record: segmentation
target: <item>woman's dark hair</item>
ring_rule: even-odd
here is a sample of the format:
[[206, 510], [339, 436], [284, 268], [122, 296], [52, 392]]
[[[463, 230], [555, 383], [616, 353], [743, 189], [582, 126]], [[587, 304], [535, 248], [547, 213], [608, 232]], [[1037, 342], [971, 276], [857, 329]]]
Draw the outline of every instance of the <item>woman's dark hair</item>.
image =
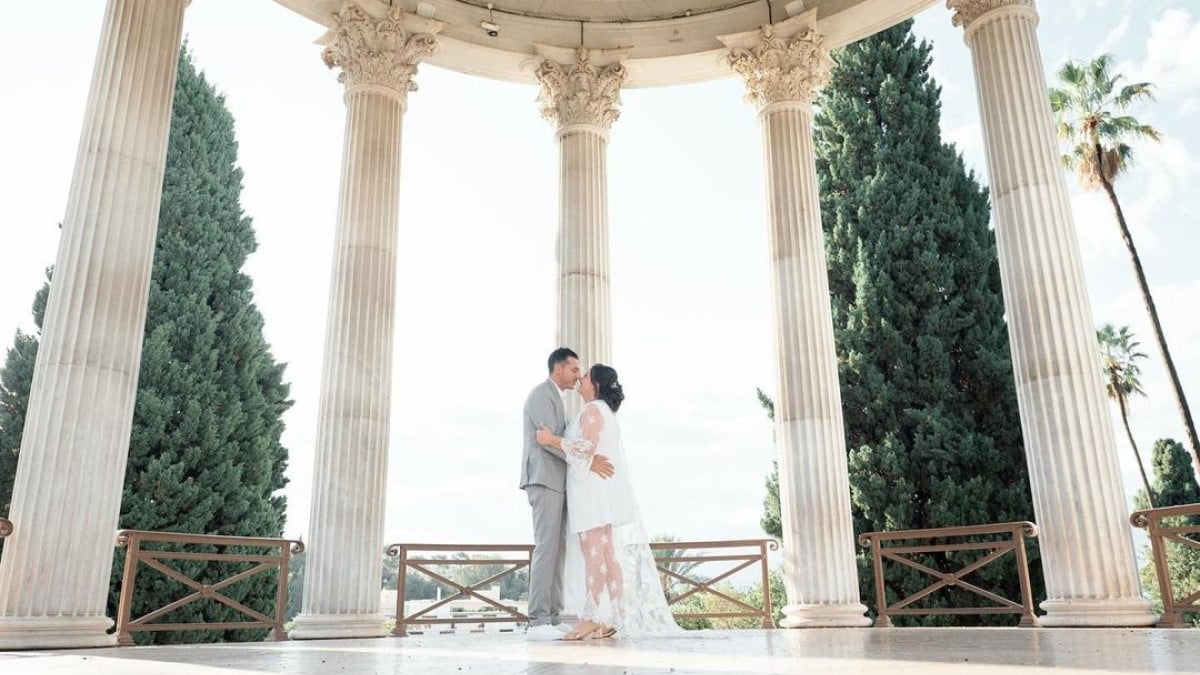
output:
[[618, 410], [624, 398], [623, 389], [617, 378], [617, 372], [613, 368], [606, 365], [597, 363], [590, 368], [589, 375], [596, 392], [596, 398], [605, 401], [614, 413]]

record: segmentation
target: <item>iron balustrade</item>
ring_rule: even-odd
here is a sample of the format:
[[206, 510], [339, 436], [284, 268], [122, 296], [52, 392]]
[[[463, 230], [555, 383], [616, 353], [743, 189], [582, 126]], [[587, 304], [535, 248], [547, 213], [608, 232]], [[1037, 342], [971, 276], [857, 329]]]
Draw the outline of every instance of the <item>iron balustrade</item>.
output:
[[[406, 636], [413, 625], [508, 623], [528, 623], [528, 616], [517, 609], [481, 594], [484, 589], [530, 566], [534, 547], [526, 544], [463, 545], [398, 543], [388, 546], [386, 554], [398, 558], [398, 573], [395, 636]], [[658, 571], [664, 578], [684, 584], [689, 589], [668, 599], [668, 606], [675, 606], [693, 595], [706, 594], [719, 598], [733, 606], [731, 610], [675, 613], [677, 619], [753, 617], [760, 619], [762, 628], [774, 627], [774, 610], [770, 596], [768, 552], [778, 549], [777, 541], [764, 539], [738, 540], [682, 542], [656, 542], [650, 544]], [[450, 588], [453, 594], [405, 614], [406, 575], [411, 570]], [[756, 607], [717, 589], [715, 585], [741, 571], [759, 565], [762, 600], [762, 607]], [[430, 568], [443, 565], [501, 567], [504, 568], [475, 583], [460, 583]], [[439, 617], [432, 614], [453, 602], [470, 598], [482, 602], [494, 616]], [[733, 563], [732, 567], [713, 577], [702, 578], [679, 571], [679, 565], [693, 564], [690, 570], [707, 563]], [[507, 554], [512, 557], [452, 558], [446, 554], [480, 554]], [[428, 557], [439, 553], [442, 557]]]
[[[986, 525], [863, 533], [858, 539], [860, 545], [871, 549], [876, 591], [877, 615], [875, 627], [892, 626], [891, 616], [933, 615], [1020, 614], [1019, 626], [1037, 626], [1024, 539], [1037, 536], [1037, 526], [1030, 522], [1019, 521]], [[965, 577], [1005, 557], [1009, 552], [1015, 555], [1021, 594], [1020, 602], [1013, 601], [966, 581]], [[883, 563], [885, 559], [907, 566], [935, 579], [933, 583], [906, 598], [901, 598], [889, 605], [887, 601]], [[932, 608], [919, 608], [911, 606], [941, 589], [958, 588], [991, 601], [996, 604], [970, 607]], [[942, 572], [914, 560], [911, 556], [965, 551], [986, 551], [985, 555], [955, 571]], [[957, 543], [932, 543], [939, 540], [965, 538], [977, 540]], [[895, 545], [906, 541], [921, 541], [914, 545]], [[989, 537], [999, 538], [980, 540]]]
[[[288, 569], [291, 556], [303, 552], [304, 546], [301, 541], [283, 539], [209, 535], [133, 530], [120, 530], [117, 537], [117, 546], [127, 549], [120, 594], [116, 630], [119, 645], [134, 645], [132, 633], [154, 631], [180, 631], [270, 628], [272, 640], [285, 640], [284, 620], [287, 604]], [[136, 618], [131, 618], [132, 605], [139, 570], [143, 565], [193, 590], [185, 596]], [[234, 600], [221, 592], [230, 585], [278, 569], [278, 578], [274, 616], [269, 616]], [[210, 599], [232, 608], [250, 620], [229, 622], [152, 623], [157, 619], [201, 599]], [[202, 583], [162, 561], [197, 561], [227, 563], [258, 563], [252, 567], [212, 583]], [[248, 549], [265, 549], [266, 553], [256, 554], [146, 549], [143, 544], [163, 544], [211, 547], [224, 551], [230, 548]]]
[[[534, 547], [530, 545], [473, 545], [396, 543], [386, 547], [387, 555], [398, 558], [398, 569], [395, 636], [407, 636], [410, 625], [423, 625], [469, 623], [527, 623], [529, 618], [514, 607], [507, 606], [480, 593], [485, 588], [530, 566]], [[405, 614], [406, 575], [409, 569], [418, 573], [457, 591], [411, 614]], [[497, 611], [497, 616], [463, 618], [430, 616], [434, 611], [454, 601], [473, 597]], [[473, 584], [462, 584], [429, 568], [442, 565], [461, 566], [501, 566], [505, 569]], [[446, 557], [430, 558], [425, 556], [440, 553], [501, 553], [514, 554], [518, 557], [496, 558], [452, 558]]]
[[1186, 593], [1188, 589], [1180, 591], [1175, 589], [1169, 566], [1168, 543], [1195, 551], [1200, 558], [1200, 503], [1150, 509], [1134, 512], [1130, 518], [1132, 524], [1148, 531], [1163, 608], [1163, 612], [1158, 627], [1185, 627], [1183, 613], [1200, 613], [1200, 588], [1192, 589], [1190, 593], [1179, 597], [1178, 593]]
[[[770, 594], [768, 551], [778, 550], [778, 542], [770, 539], [750, 539], [688, 542], [655, 542], [649, 545], [653, 552], [665, 551], [674, 555], [654, 555], [659, 572], [668, 580], [674, 580], [689, 587], [687, 591], [668, 598], [668, 606], [675, 606], [694, 595], [705, 595], [722, 599], [734, 608], [726, 611], [692, 612], [674, 612], [675, 619], [739, 618], [743, 617], [760, 618], [762, 628], [774, 628], [774, 611]], [[762, 606], [756, 607], [716, 589], [715, 585], [741, 571], [759, 565]], [[694, 575], [681, 574], [675, 565], [695, 564], [694, 570], [708, 563], [737, 563], [730, 568], [715, 576], [705, 578]]]

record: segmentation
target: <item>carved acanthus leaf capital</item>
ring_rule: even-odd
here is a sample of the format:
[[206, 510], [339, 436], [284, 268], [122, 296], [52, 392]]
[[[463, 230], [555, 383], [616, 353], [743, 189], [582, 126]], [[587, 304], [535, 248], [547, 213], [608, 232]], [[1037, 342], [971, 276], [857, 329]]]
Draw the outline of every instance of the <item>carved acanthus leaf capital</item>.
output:
[[813, 29], [806, 29], [789, 38], [780, 37], [770, 24], [760, 29], [758, 42], [752, 47], [732, 48], [726, 57], [730, 67], [742, 77], [746, 84], [746, 101], [761, 108], [774, 103], [795, 102], [811, 104], [817, 97], [820, 88], [828, 82], [833, 60], [822, 46], [823, 37]]
[[626, 75], [626, 68], [619, 62], [600, 67], [589, 62], [589, 51], [583, 47], [576, 51], [576, 62], [565, 65], [551, 59], [543, 59], [535, 72], [540, 85], [541, 115], [560, 127], [576, 124], [594, 125], [607, 129], [619, 118], [618, 104], [621, 85]]
[[1008, 6], [1025, 7], [1033, 10], [1034, 4], [1033, 0], [947, 0], [946, 7], [954, 12], [952, 20], [954, 26], [967, 27], [984, 14], [1001, 7]]
[[321, 55], [327, 67], [341, 69], [337, 79], [349, 90], [362, 86], [378, 86], [392, 90], [404, 99], [409, 91], [415, 91], [417, 86], [413, 79], [420, 61], [432, 54], [438, 45], [435, 36], [429, 33], [412, 33], [402, 25], [405, 13], [397, 7], [389, 7], [382, 18], [374, 18], [357, 5], [350, 5], [335, 15], [335, 23], [330, 33], [331, 39]]

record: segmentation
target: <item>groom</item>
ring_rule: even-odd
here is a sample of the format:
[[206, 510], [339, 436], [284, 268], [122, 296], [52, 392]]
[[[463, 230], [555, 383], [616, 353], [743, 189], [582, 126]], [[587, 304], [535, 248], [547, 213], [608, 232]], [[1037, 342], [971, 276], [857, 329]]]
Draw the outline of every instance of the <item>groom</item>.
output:
[[[528, 605], [529, 626], [526, 635], [530, 640], [557, 640], [570, 628], [561, 624], [560, 616], [563, 606], [563, 567], [568, 529], [566, 487], [567, 466], [562, 449], [539, 445], [535, 439], [539, 425], [546, 425], [556, 436], [562, 436], [567, 426], [562, 393], [575, 387], [580, 378], [580, 366], [577, 354], [568, 348], [558, 348], [551, 353], [548, 360], [549, 378], [531, 391], [524, 404], [523, 425], [524, 442], [520, 486], [526, 493], [531, 508], [535, 543], [529, 575], [530, 585]], [[615, 470], [606, 456], [595, 455], [589, 469], [603, 478], [610, 478]]]

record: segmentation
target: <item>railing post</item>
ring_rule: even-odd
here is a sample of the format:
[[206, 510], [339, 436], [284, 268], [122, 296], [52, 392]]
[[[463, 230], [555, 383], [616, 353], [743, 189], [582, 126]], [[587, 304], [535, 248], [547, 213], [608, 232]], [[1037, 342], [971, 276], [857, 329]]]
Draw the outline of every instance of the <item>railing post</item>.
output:
[[392, 634], [397, 637], [404, 637], [408, 635], [405, 613], [405, 603], [408, 549], [402, 545], [394, 550], [389, 550], [389, 554], [396, 555], [398, 552], [398, 570], [396, 612], [396, 621]]
[[[532, 569], [532, 559], [534, 551], [534, 546], [528, 546], [526, 550], [527, 556], [527, 564], [525, 568], [527, 571], [527, 581], [529, 578], [529, 574]], [[528, 607], [527, 605], [525, 617], [525, 626], [528, 630], [529, 623], [528, 612]], [[653, 551], [652, 556], [653, 558]]]
[[1018, 624], [1019, 627], [1034, 627], [1038, 625], [1034, 609], [1033, 598], [1028, 566], [1027, 554], [1024, 540], [1027, 534], [1031, 536], [1036, 535], [1036, 530], [1032, 532], [1027, 532], [1027, 525], [1023, 524], [1014, 524], [1012, 535], [1014, 540], [1022, 602], [1025, 612], [1021, 617]]
[[881, 543], [869, 535], [865, 535], [867, 544], [871, 548], [877, 601], [877, 616], [873, 624], [874, 627], [889, 627], [893, 625], [888, 615], [888, 609], [885, 586], [885, 580], [882, 563]]
[[284, 641], [288, 639], [284, 626], [284, 618], [286, 613], [288, 598], [288, 578], [290, 563], [291, 545], [285, 542], [281, 547], [279, 570], [279, 579], [277, 591], [275, 618], [275, 625], [271, 634], [271, 641]]
[[131, 634], [128, 629], [131, 618], [133, 591], [138, 567], [140, 560], [140, 536], [135, 532], [120, 531], [117, 537], [117, 546], [126, 546], [127, 550], [119, 600], [118, 618], [116, 628], [118, 646], [131, 646], [135, 644]]
[[1174, 611], [1174, 594], [1168, 565], [1166, 544], [1161, 533], [1161, 518], [1152, 514], [1148, 521], [1148, 528], [1163, 608], [1163, 613], [1156, 627], [1171, 628], [1183, 628], [1182, 612]]
[[767, 541], [760, 542], [760, 558], [762, 589], [764, 608], [764, 612], [762, 622], [762, 628], [767, 629], [774, 628], [774, 620], [771, 593], [767, 552]]

